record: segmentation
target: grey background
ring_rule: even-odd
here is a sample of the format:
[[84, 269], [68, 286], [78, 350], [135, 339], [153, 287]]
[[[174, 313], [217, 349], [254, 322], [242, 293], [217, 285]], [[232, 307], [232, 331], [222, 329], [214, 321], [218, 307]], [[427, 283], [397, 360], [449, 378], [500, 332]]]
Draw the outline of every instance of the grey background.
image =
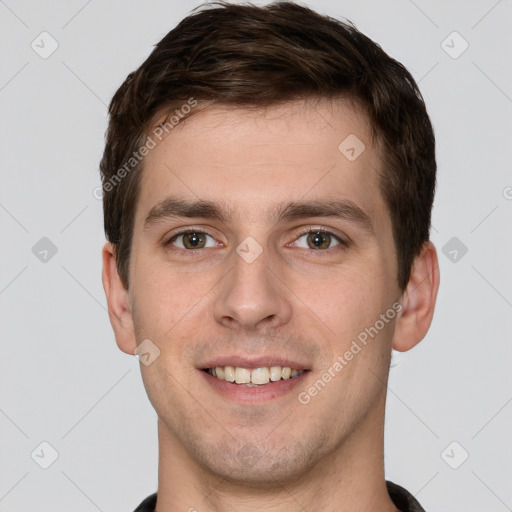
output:
[[[108, 318], [100, 276], [100, 253], [103, 241], [101, 202], [92, 193], [100, 183], [98, 169], [106, 123], [106, 105], [124, 78], [144, 60], [155, 44], [199, 2], [86, 1], [48, 2], [0, 0], [0, 73], [1, 151], [0, 232], [2, 236], [0, 274], [1, 351], [0, 365], [0, 511], [130, 511], [157, 486], [156, 415], [144, 392], [137, 359], [117, 350]], [[389, 386], [385, 441], [386, 477], [408, 488], [429, 512], [459, 510], [470, 512], [512, 510], [512, 450], [510, 440], [512, 417], [511, 339], [512, 315], [512, 153], [512, 1], [420, 1], [404, 0], [363, 2], [324, 0], [305, 3], [334, 17], [347, 17], [409, 69], [422, 89], [436, 131], [439, 181], [434, 211], [432, 239], [439, 249], [441, 285], [433, 326], [421, 345], [393, 360]], [[45, 60], [31, 48], [33, 41], [49, 50], [51, 41], [40, 43], [43, 30], [58, 42], [58, 49]], [[51, 448], [39, 444], [45, 440], [59, 455], [47, 470], [39, 466], [51, 462]], [[457, 58], [464, 42], [450, 33], [457, 31], [470, 46]], [[58, 251], [53, 255], [46, 236]]]

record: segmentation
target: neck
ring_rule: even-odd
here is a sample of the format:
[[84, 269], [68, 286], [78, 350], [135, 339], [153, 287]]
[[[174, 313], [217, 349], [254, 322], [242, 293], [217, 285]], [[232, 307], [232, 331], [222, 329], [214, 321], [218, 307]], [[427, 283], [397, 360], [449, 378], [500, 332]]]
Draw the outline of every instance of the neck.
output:
[[362, 422], [332, 453], [299, 477], [276, 483], [271, 487], [253, 487], [229, 481], [211, 473], [195, 462], [161, 420], [158, 421], [159, 451], [159, 468], [157, 512], [199, 511], [218, 512], [229, 510], [240, 512], [284, 512], [300, 510], [321, 510], [327, 512], [399, 512], [387, 493], [384, 474], [383, 448], [385, 392]]

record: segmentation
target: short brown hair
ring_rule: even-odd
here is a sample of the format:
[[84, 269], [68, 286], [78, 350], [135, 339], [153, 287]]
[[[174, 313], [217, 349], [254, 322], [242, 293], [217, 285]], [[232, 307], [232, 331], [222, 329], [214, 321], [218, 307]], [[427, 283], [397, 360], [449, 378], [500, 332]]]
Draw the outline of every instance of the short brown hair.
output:
[[[381, 47], [357, 30], [350, 21], [342, 22], [290, 1], [280, 1], [261, 7], [248, 4], [240, 5], [214, 2], [197, 10], [184, 19], [159, 42], [145, 62], [135, 72], [131, 72], [111, 100], [105, 150], [100, 165], [103, 187], [104, 226], [107, 239], [115, 245], [118, 272], [126, 288], [129, 284], [129, 265], [134, 219], [143, 160], [133, 161], [133, 170], [125, 165], [144, 143], [155, 120], [190, 100], [236, 106], [261, 108], [283, 102], [307, 98], [334, 98], [342, 96], [355, 100], [369, 118], [373, 136], [379, 143], [383, 169], [380, 178], [380, 187], [392, 221], [398, 266], [398, 285], [404, 291], [409, 279], [412, 263], [429, 236], [436, 177], [435, 138], [422, 96], [411, 74], [398, 62], [386, 54]], [[189, 117], [193, 112], [179, 117]]]

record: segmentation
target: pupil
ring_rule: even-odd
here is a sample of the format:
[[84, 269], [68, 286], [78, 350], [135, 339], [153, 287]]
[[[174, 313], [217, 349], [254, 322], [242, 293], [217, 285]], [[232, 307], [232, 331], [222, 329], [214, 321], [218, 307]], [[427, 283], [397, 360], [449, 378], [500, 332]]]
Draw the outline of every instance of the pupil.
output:
[[204, 238], [199, 234], [195, 232], [191, 233], [189, 233], [185, 238], [185, 245], [188, 247], [196, 247], [204, 242]]
[[313, 246], [312, 248], [324, 248], [329, 246], [329, 240], [325, 233], [320, 232], [316, 232], [316, 233], [310, 235], [310, 241], [312, 242]]

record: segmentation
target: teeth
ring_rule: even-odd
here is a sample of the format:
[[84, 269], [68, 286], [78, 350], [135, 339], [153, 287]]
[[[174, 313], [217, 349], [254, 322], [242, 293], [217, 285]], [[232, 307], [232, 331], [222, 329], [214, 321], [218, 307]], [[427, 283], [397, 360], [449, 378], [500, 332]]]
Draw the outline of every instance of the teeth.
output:
[[270, 369], [270, 380], [273, 381], [277, 381], [281, 379], [282, 370], [280, 366], [272, 366]]
[[300, 376], [304, 370], [291, 369], [290, 367], [283, 367], [277, 366], [256, 368], [251, 370], [245, 368], [229, 366], [222, 367], [210, 368], [206, 371], [211, 375], [225, 381], [251, 387], [268, 384], [270, 382], [275, 382], [282, 379], [286, 380]]
[[229, 382], [234, 382], [235, 380], [235, 375], [234, 368], [230, 366], [226, 366], [225, 368], [224, 366], [224, 380], [228, 381]]
[[250, 383], [251, 381], [251, 371], [243, 368], [236, 367], [235, 372], [235, 382], [238, 384], [243, 384]]
[[268, 383], [270, 379], [270, 372], [268, 368], [264, 367], [260, 368], [258, 368], [254, 369], [251, 373], [251, 382], [254, 384], [262, 385]]

